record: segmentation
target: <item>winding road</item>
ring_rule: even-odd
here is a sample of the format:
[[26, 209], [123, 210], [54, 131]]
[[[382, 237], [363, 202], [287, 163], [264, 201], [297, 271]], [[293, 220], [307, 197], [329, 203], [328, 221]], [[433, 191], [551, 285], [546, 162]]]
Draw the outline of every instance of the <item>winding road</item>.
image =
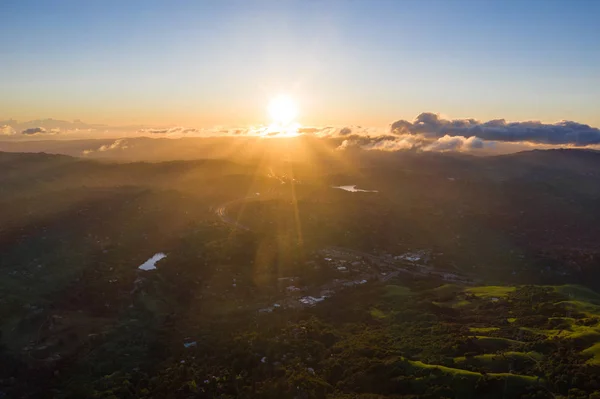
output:
[[222, 222], [241, 230], [250, 231], [248, 227], [242, 224], [228, 216], [227, 211], [227, 207], [231, 205], [236, 203], [245, 201], [256, 198], [256, 196], [249, 196], [233, 200], [232, 200], [218, 206], [215, 210], [215, 212]]

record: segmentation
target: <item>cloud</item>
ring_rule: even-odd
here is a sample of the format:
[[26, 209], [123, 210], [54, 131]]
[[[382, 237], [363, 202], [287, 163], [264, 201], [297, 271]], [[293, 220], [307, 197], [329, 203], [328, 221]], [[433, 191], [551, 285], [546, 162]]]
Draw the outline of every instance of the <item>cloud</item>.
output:
[[486, 141], [474, 136], [469, 137], [445, 135], [427, 146], [423, 147], [423, 151], [436, 151], [440, 152], [451, 151], [467, 151], [486, 148], [494, 148], [495, 143], [491, 141]]
[[13, 128], [9, 125], [3, 125], [1, 126], [0, 127], [0, 135], [12, 135], [16, 134], [16, 132], [14, 128]]
[[36, 135], [40, 134], [51, 135], [60, 134], [62, 129], [58, 128], [52, 128], [48, 129], [44, 127], [38, 126], [39, 127], [34, 127], [25, 129], [21, 131], [22, 136], [23, 135]]
[[123, 139], [118, 139], [110, 145], [104, 145], [99, 148], [98, 151], [102, 152], [117, 149], [124, 149], [128, 148], [127, 143], [127, 141]]
[[137, 131], [141, 133], [160, 134], [170, 134], [172, 135], [177, 134], [181, 134], [200, 133], [202, 130], [192, 128], [178, 127], [171, 127], [173, 128], [145, 129], [141, 129]]
[[445, 119], [434, 113], [426, 112], [421, 114], [412, 122], [400, 120], [393, 123], [390, 130], [393, 134], [402, 135], [410, 134], [415, 135], [419, 134], [431, 138], [441, 138], [445, 136], [461, 136], [465, 138], [476, 137], [482, 140], [514, 142], [526, 142], [556, 145], [562, 145], [585, 146], [595, 144], [600, 144], [600, 129], [576, 122], [570, 121], [563, 121], [552, 124], [543, 123], [538, 121], [512, 122], [507, 122], [503, 119], [499, 119], [483, 122], [473, 119]]
[[[478, 154], [507, 153], [538, 148], [542, 149], [572, 147], [600, 149], [600, 129], [584, 124], [572, 121], [563, 121], [555, 123], [544, 123], [537, 121], [508, 122], [504, 119], [481, 121], [472, 118], [460, 119], [452, 119], [429, 112], [419, 114], [413, 121], [400, 119], [388, 126], [378, 128], [353, 125], [327, 126], [305, 126], [295, 125], [283, 130], [271, 125], [258, 125], [241, 127], [231, 126], [216, 126], [208, 128], [192, 128], [180, 126], [157, 128], [138, 126], [111, 127], [111, 131], [105, 130], [104, 134], [111, 133], [110, 138], [131, 137], [135, 134], [165, 138], [196, 137], [285, 137], [303, 135], [326, 141], [340, 150], [349, 149], [356, 149], [382, 151], [399, 151], [403, 150], [443, 152], [447, 151], [470, 152]], [[63, 138], [72, 133], [80, 135], [90, 133], [99, 125], [89, 125], [79, 121], [70, 122], [48, 119], [31, 121], [22, 123], [9, 119], [0, 122], [0, 136], [9, 136], [20, 132], [24, 136], [61, 134]], [[84, 154], [98, 153], [127, 148], [129, 144], [121, 139], [94, 149], [84, 150]]]
[[307, 131], [307, 128], [302, 128], [298, 130], [299, 133], [312, 134], [318, 137], [327, 138], [353, 136], [380, 136], [389, 134], [389, 131], [385, 129], [370, 127], [355, 126], [335, 127], [327, 126], [329, 127], [314, 127]]
[[113, 143], [100, 146], [99, 148], [94, 150], [92, 149], [82, 151], [83, 156], [84, 155], [88, 155], [95, 152], [104, 152], [118, 149], [123, 150], [128, 148], [128, 144], [127, 140], [123, 139], [118, 139], [113, 142]]
[[[69, 121], [50, 119], [39, 119], [27, 121], [20, 121], [13, 119], [9, 119], [0, 121], [0, 129], [6, 125], [12, 127], [15, 131], [25, 135], [37, 134], [80, 133], [85, 133], [94, 131], [99, 128], [104, 130], [109, 126], [101, 125], [88, 124], [79, 120]], [[44, 129], [46, 131], [38, 130], [40, 129]]]
[[298, 129], [298, 133], [303, 134], [313, 134], [318, 133], [321, 129], [314, 127], [302, 127]]
[[26, 135], [30, 135], [43, 134], [47, 132], [47, 131], [45, 128], [41, 127], [35, 127], [33, 128], [29, 128], [22, 131], [21, 134]]
[[368, 136], [353, 135], [349, 138], [344, 140], [337, 148], [338, 150], [353, 149], [351, 148], [366, 150], [392, 151], [409, 150], [440, 152], [453, 151], [458, 151], [465, 152], [486, 149], [490, 150], [495, 148], [496, 143], [492, 141], [486, 141], [474, 136], [470, 137], [446, 135], [440, 138], [431, 138], [421, 134], [413, 134]]
[[249, 136], [272, 137], [280, 135], [288, 137], [292, 132], [298, 135], [311, 135], [316, 137], [327, 138], [342, 137], [354, 135], [380, 135], [388, 133], [387, 129], [375, 128], [370, 128], [357, 126], [334, 127], [330, 126], [322, 127], [293, 125], [286, 127], [276, 127], [269, 125], [255, 125], [257, 126], [235, 127], [227, 127], [217, 126], [210, 128], [200, 128], [202, 129], [180, 127], [162, 128], [146, 128], [138, 129], [137, 132], [141, 134], [162, 135], [171, 137], [188, 136], [200, 136], [204, 137], [223, 136], [229, 135], [234, 136]]
[[203, 128], [199, 129], [195, 128], [178, 127], [164, 128], [145, 128], [137, 130], [138, 133], [156, 135], [164, 135], [170, 137], [195, 136], [209, 137], [233, 135], [234, 136], [250, 135], [254, 136], [269, 135], [273, 135], [273, 132], [266, 127], [262, 126], [256, 127], [234, 128], [227, 128], [220, 126], [215, 126], [210, 128]]
[[420, 136], [414, 135], [392, 136], [388, 135], [378, 136], [362, 136], [356, 135], [343, 141], [337, 148], [339, 150], [343, 150], [352, 148], [356, 148], [366, 150], [393, 151], [416, 149], [423, 147], [424, 143], [424, 139]]

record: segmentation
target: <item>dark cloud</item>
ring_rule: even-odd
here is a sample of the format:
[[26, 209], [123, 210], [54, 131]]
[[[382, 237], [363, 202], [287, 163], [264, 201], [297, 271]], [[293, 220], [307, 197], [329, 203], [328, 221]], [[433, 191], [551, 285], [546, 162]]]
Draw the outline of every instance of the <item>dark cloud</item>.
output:
[[352, 129], [348, 127], [344, 127], [339, 131], [339, 135], [344, 136], [346, 136], [352, 133]]
[[22, 131], [21, 134], [25, 135], [29, 135], [42, 134], [47, 132], [47, 130], [45, 128], [41, 127], [35, 127], [33, 128], [29, 128]]
[[564, 145], [585, 146], [595, 144], [600, 144], [600, 129], [572, 121], [563, 121], [553, 124], [546, 124], [538, 121], [516, 122], [507, 123], [504, 119], [499, 119], [483, 122], [472, 119], [445, 119], [434, 113], [422, 113], [412, 122], [404, 120], [398, 120], [391, 125], [391, 132], [400, 135], [409, 134], [414, 135], [418, 134], [431, 138], [440, 138], [446, 136], [461, 136], [466, 138], [475, 137], [484, 140], [492, 141], [525, 142], [558, 145]]

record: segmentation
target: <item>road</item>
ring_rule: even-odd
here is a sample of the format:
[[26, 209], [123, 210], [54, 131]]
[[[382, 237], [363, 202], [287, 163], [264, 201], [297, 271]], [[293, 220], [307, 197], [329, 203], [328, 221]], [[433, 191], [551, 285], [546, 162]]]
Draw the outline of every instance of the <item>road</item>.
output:
[[[432, 277], [434, 276], [442, 279], [465, 284], [472, 284], [476, 281], [473, 277], [457, 274], [457, 272], [452, 272], [441, 270], [437, 270], [415, 263], [386, 258], [360, 251], [347, 248], [333, 246], [328, 249], [339, 252], [349, 254], [368, 260], [371, 264], [383, 269], [387, 270], [391, 269], [395, 271], [394, 277], [399, 273], [407, 273], [415, 276]], [[380, 280], [385, 281], [391, 279], [390, 274], [384, 277], [380, 277]], [[399, 266], [401, 264], [406, 267]]]
[[241, 230], [250, 231], [248, 227], [242, 224], [228, 216], [227, 211], [227, 207], [240, 202], [246, 201], [251, 199], [255, 199], [256, 197], [254, 194], [253, 196], [249, 196], [233, 200], [220, 205], [215, 209], [215, 212], [224, 223], [228, 224], [233, 227]]

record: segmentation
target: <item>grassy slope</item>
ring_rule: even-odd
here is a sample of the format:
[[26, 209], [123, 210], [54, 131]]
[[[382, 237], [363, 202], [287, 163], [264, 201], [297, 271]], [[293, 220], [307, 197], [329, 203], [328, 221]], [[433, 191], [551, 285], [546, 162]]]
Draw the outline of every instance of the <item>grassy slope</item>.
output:
[[482, 286], [478, 287], [472, 287], [465, 290], [481, 298], [492, 298], [494, 297], [499, 298], [506, 297], [510, 293], [515, 291], [516, 287], [498, 286]]
[[[484, 376], [480, 373], [461, 369], [428, 364], [418, 361], [410, 361], [410, 365], [418, 372], [431, 371], [430, 376], [422, 377], [421, 381], [425, 387], [434, 380], [438, 383], [442, 382], [451, 387], [456, 394], [458, 398], [472, 396], [477, 381]], [[505, 392], [499, 392], [491, 393], [488, 397], [502, 397], [504, 394], [510, 396], [513, 392], [521, 389], [526, 386], [537, 384], [543, 382], [535, 377], [506, 373], [488, 373], [486, 377], [495, 378], [499, 378], [505, 380]]]

